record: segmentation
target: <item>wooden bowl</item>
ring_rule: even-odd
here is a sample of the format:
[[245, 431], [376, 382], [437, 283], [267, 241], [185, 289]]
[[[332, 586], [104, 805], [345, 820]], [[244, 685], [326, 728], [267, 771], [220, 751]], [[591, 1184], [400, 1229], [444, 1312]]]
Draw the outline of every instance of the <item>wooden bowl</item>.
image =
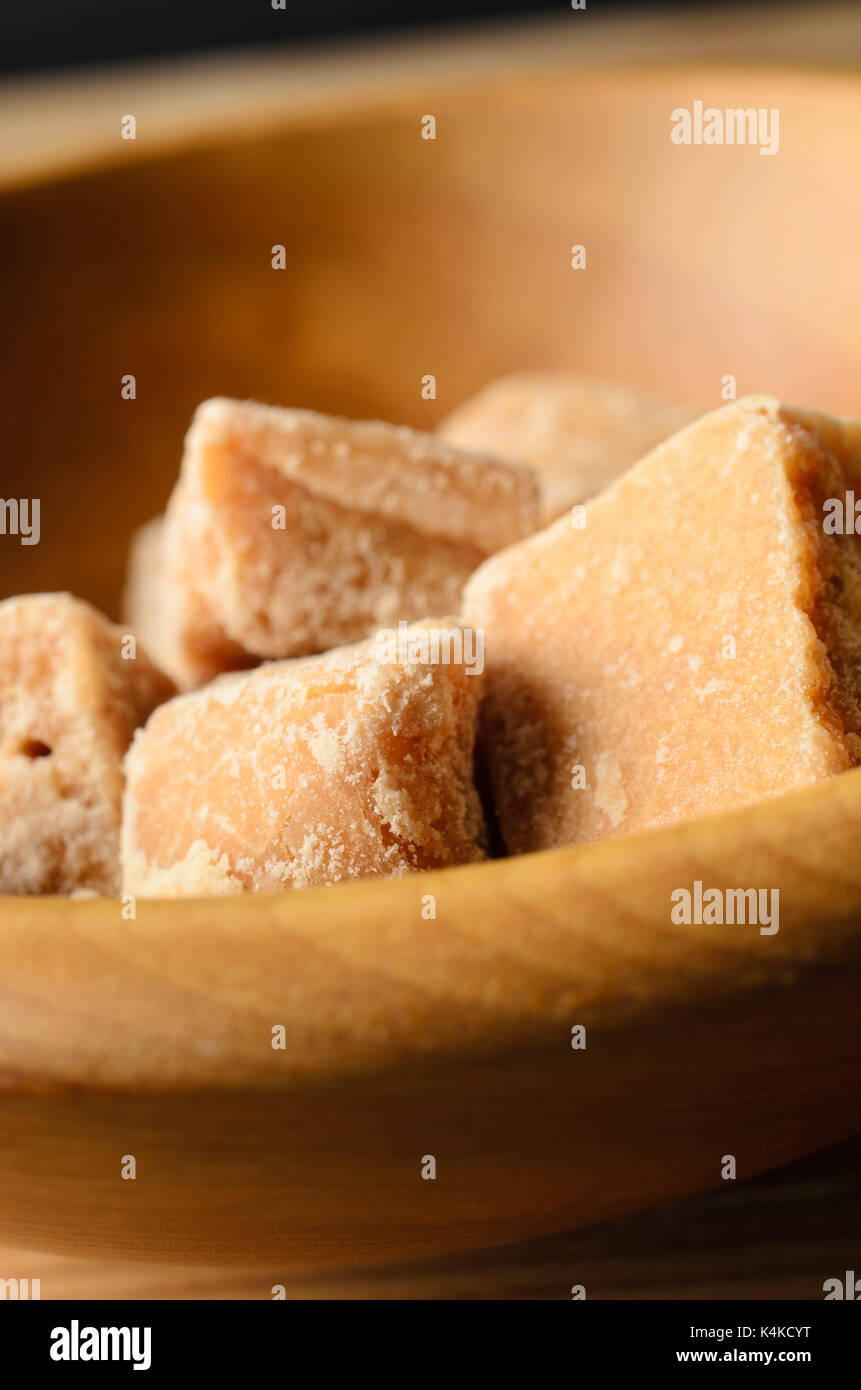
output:
[[[861, 771], [774, 803], [650, 836], [412, 878], [270, 897], [140, 904], [129, 922], [116, 902], [3, 899], [0, 917], [0, 1238], [26, 1246], [181, 1261], [319, 1263], [415, 1255], [537, 1236], [720, 1184], [725, 1155], [735, 1156], [739, 1179], [848, 1135], [860, 1123], [861, 1045], [857, 1005], [861, 956]], [[0, 291], [13, 341], [5, 372], [4, 495], [42, 498], [40, 545], [0, 544], [2, 592], [68, 587], [115, 613], [129, 532], [162, 506], [176, 473], [182, 435], [197, 400], [220, 392], [427, 425], [491, 377], [516, 367], [569, 365], [716, 406], [723, 379], [832, 410], [861, 414], [857, 179], [861, 156], [861, 82], [841, 76], [689, 68], [595, 73], [524, 72], [384, 95], [370, 90], [333, 109], [275, 112], [269, 126], [158, 150], [141, 140], [96, 165], [8, 188], [0, 199]], [[780, 107], [781, 151], [672, 145], [669, 113], [698, 99], [715, 106]], [[781, 931], [672, 925], [669, 894], [697, 878], [709, 885], [779, 888]], [[421, 116], [436, 115], [437, 141], [420, 139]], [[570, 269], [572, 244], [587, 247], [587, 270]], [[436, 894], [436, 920], [422, 918], [421, 896]], [[274, 244], [286, 246], [286, 270], [270, 268]], [[421, 378], [436, 376], [437, 400], [422, 399]], [[574, 1025], [587, 1026], [586, 1050], [571, 1049]], [[136, 400], [121, 399], [121, 378], [136, 376]]]

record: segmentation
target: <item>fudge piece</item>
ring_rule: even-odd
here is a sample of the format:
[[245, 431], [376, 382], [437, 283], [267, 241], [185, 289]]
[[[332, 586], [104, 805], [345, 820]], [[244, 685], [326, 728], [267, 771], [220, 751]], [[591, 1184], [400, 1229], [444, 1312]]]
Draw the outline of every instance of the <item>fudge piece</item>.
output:
[[465, 448], [479, 449], [532, 464], [538, 472], [542, 491], [542, 525], [556, 518], [570, 507], [596, 495], [651, 448], [694, 419], [699, 412], [620, 385], [598, 381], [565, 371], [520, 373], [497, 380], [451, 413], [439, 426], [439, 433], [450, 443]]
[[[187, 438], [180, 478], [168, 506], [162, 545], [163, 578], [155, 597], [163, 608], [158, 654], [184, 688], [257, 660], [311, 654], [369, 635], [377, 627], [457, 608], [464, 580], [485, 557], [533, 531], [539, 523], [537, 481], [531, 469], [451, 448], [436, 436], [377, 422], [360, 422], [216, 398], [199, 407]], [[132, 578], [130, 594], [148, 593], [146, 584]]]
[[127, 782], [123, 818], [124, 891], [144, 896], [213, 895], [277, 890], [444, 866], [483, 858], [485, 835], [482, 812], [473, 781], [473, 746], [481, 678], [457, 620], [445, 619], [400, 628], [401, 649], [390, 635], [315, 657], [266, 664], [251, 673], [232, 673], [162, 706], [136, 737], [126, 759]]
[[133, 534], [128, 561], [126, 583], [122, 600], [122, 610], [129, 620], [130, 627], [163, 669], [168, 668], [160, 653], [166, 650], [169, 637], [164, 589], [163, 551], [164, 517], [160, 516], [144, 524]]
[[[166, 517], [159, 516], [141, 526], [132, 537], [122, 607], [129, 622], [161, 669], [169, 671], [179, 688], [188, 688], [226, 670], [239, 670], [259, 665], [259, 659], [228, 639], [225, 633], [215, 624], [196, 587], [195, 568], [205, 563], [215, 564], [205, 537], [196, 544], [187, 540], [189, 551], [176, 556], [176, 564], [170, 565], [166, 548]], [[182, 582], [176, 582], [176, 575], [182, 571]]]
[[137, 645], [135, 657], [123, 657], [125, 630], [112, 624], [87, 603], [62, 593], [21, 596], [0, 603], [0, 892], [13, 894], [70, 893], [81, 890], [113, 895], [119, 888], [119, 839], [122, 783], [121, 761], [135, 729], [144, 722], [158, 703], [174, 694], [174, 688]]
[[510, 852], [618, 837], [773, 797], [856, 765], [861, 752], [861, 538], [828, 533], [826, 504], [861, 475], [861, 426], [788, 407], [767, 397], [751, 397], [706, 416], [659, 446], [585, 509], [585, 527], [576, 530], [569, 516], [485, 563], [465, 588], [464, 620], [485, 629], [486, 698], [482, 713], [483, 744], [502, 834]]

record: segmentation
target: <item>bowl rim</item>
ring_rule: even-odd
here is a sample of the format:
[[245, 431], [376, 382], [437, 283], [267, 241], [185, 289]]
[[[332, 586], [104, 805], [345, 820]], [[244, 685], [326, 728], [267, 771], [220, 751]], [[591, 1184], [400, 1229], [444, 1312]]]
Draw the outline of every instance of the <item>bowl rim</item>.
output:
[[[554, 950], [588, 953], [607, 1026], [631, 1027], [645, 1013], [673, 1006], [706, 1007], [731, 998], [731, 972], [751, 970], [751, 989], [775, 987], [767, 971], [804, 974], [854, 951], [861, 940], [861, 878], [846, 880], [845, 869], [861, 830], [861, 769], [742, 810], [601, 844], [561, 848], [413, 877], [241, 898], [140, 901], [138, 926], [123, 921], [115, 900], [0, 898], [0, 960], [14, 954], [14, 974], [0, 983], [24, 1030], [0, 1039], [0, 1094], [35, 1089], [166, 1089], [324, 1085], [349, 1074], [326, 1049], [295, 1056], [276, 1084], [269, 1068], [251, 1062], [240, 1007], [215, 969], [202, 974], [202, 984], [235, 1013], [227, 1037], [246, 1059], [238, 1072], [230, 1066], [235, 1053], [195, 1054], [194, 1020], [159, 1034], [159, 980], [134, 971], [155, 971], [160, 954], [194, 979], [194, 950], [204, 951], [213, 932], [238, 958], [253, 945], [260, 955], [260, 967], [242, 985], [275, 1006], [275, 995], [266, 993], [267, 964], [282, 972], [283, 948], [324, 944], [337, 956], [338, 935], [347, 927], [357, 975], [344, 1023], [362, 1046], [349, 1076], [373, 1075], [391, 1066], [500, 1058], [507, 1052], [557, 1046], [559, 1021], [583, 998], [575, 961], [566, 960], [558, 982], [546, 981], [523, 956], [522, 933], [544, 931], [536, 957], [546, 964]], [[824, 834], [839, 898], [833, 922], [824, 900], [817, 900], [808, 919], [793, 919], [769, 956], [758, 937], [744, 951], [718, 928], [694, 938], [670, 930], [653, 906], [683, 865], [726, 866], [751, 844], [759, 847], [784, 881], [804, 899], [804, 874], [781, 861], [781, 843], [813, 843]], [[387, 970], [382, 948], [408, 946], [414, 977], [427, 965], [450, 982], [479, 955], [488, 965], [488, 989], [499, 992], [486, 1027], [453, 1039], [435, 1033], [428, 1048], [408, 1047], [409, 1008], [388, 1023], [399, 1032], [399, 1051], [387, 1058], [379, 1022], [360, 1006], [361, 972]], [[576, 74], [578, 89], [597, 89], [610, 81], [643, 87], [672, 77], [734, 79], [766, 76], [833, 93], [836, 83], [861, 99], [861, 72], [778, 63], [675, 60], [588, 67], [562, 60], [550, 67], [528, 63], [499, 72], [455, 75], [438, 89], [457, 96], [506, 89], [513, 75], [536, 82], [550, 101], [557, 85]], [[308, 101], [237, 133], [216, 127], [191, 139], [180, 131], [134, 154], [135, 165], [283, 138], [292, 131], [417, 110], [412, 77], [385, 89], [346, 92], [336, 111]], [[120, 150], [93, 154], [77, 165], [37, 172], [29, 182], [0, 182], [0, 197], [129, 168]], [[415, 884], [451, 903], [452, 927], [444, 937], [443, 962], [432, 938], [415, 940]], [[616, 972], [634, 971], [643, 997], [632, 1001], [619, 981], [605, 985], [592, 944], [615, 911], [627, 913], [627, 936], [612, 922]], [[656, 969], [645, 969], [637, 930], [657, 929], [674, 966], [688, 972], [686, 1001]], [[72, 1066], [62, 1065], [61, 1026], [51, 1027], [52, 1008], [72, 985], [95, 1012], [72, 1022]], [[141, 1055], [125, 1065], [103, 1054], [109, 1041], [141, 1044]], [[560, 919], [559, 904], [579, 890], [589, 901], [576, 924]], [[87, 991], [87, 962], [118, 995], [101, 999]], [[484, 920], [508, 894], [515, 908], [491, 934]], [[140, 1011], [132, 1040], [122, 1034], [124, 1004]], [[185, 1066], [165, 1066], [170, 1048], [185, 1048]], [[637, 874], [646, 888], [628, 892], [620, 881]], [[472, 974], [467, 982], [476, 1008], [484, 996]], [[479, 914], [474, 923], [464, 923], [463, 903]], [[88, 1023], [95, 1018], [102, 1032], [88, 1039]], [[178, 918], [191, 939], [176, 942]], [[373, 940], [385, 915], [383, 942]], [[637, 899], [652, 892], [650, 908]]]
[[[292, 131], [337, 127], [352, 121], [416, 114], [415, 74], [389, 73], [381, 83], [377, 76], [321, 94], [308, 89], [284, 94], [274, 113], [260, 111], [244, 116], [241, 130], [216, 100], [205, 111], [160, 130], [145, 148], [135, 148], [130, 159], [121, 142], [113, 139], [109, 145], [92, 134], [83, 147], [64, 152], [62, 146], [31, 168], [0, 166], [0, 198], [129, 168], [283, 139]], [[560, 55], [540, 60], [527, 53], [520, 58], [515, 54], [498, 70], [440, 72], [433, 77], [435, 96], [449, 99], [496, 91], [508, 95], [507, 88], [513, 78], [532, 84], [540, 95], [549, 100], [552, 86], [576, 76], [578, 93], [612, 81], [630, 88], [678, 77], [723, 81], [757, 78], [772, 81], [791, 80], [831, 94], [837, 85], [856, 98], [861, 97], [861, 67], [820, 61], [802, 63], [792, 59], [694, 58], [606, 62], [587, 66]]]
[[[560, 1029], [573, 1019], [632, 1032], [670, 1012], [733, 1011], [779, 989], [813, 990], [816, 980], [861, 962], [861, 768], [746, 808], [622, 839], [545, 851], [421, 874], [277, 894], [138, 901], [135, 920], [123, 920], [118, 899], [0, 898], [0, 1003], [5, 1022], [0, 1038], [0, 1095], [40, 1090], [144, 1091], [305, 1089], [427, 1066], [491, 1063], [559, 1047]], [[777, 935], [750, 934], [750, 927], [680, 926], [669, 921], [669, 894], [695, 878], [736, 885], [754, 870], [784, 901]], [[269, 1026], [291, 1024], [292, 1033], [273, 1068]], [[419, 903], [434, 894], [437, 917], [423, 921]]]

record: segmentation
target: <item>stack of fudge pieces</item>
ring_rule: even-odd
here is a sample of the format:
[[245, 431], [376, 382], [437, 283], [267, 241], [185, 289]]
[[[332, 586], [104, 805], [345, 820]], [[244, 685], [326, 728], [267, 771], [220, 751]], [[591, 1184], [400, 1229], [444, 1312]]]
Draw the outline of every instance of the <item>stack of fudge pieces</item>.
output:
[[861, 543], [852, 526], [827, 525], [833, 505], [861, 482], [861, 426], [753, 396], [697, 419], [690, 410], [563, 372], [506, 377], [455, 412], [434, 434], [222, 399], [198, 408], [166, 513], [138, 532], [130, 559], [124, 628], [68, 594], [29, 595], [0, 602], [0, 773], [5, 800], [0, 833], [0, 893], [126, 894], [159, 897], [275, 891], [428, 869], [635, 833], [752, 803], [839, 773], [861, 760]]

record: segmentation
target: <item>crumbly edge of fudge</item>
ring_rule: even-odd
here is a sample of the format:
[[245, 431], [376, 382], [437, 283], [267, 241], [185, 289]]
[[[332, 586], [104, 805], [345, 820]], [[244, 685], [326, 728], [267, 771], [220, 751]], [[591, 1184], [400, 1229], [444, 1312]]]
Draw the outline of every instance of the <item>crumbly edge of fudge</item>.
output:
[[[44, 608], [42, 640], [64, 644], [60, 651], [62, 666], [48, 666], [50, 683], [28, 695], [34, 713], [27, 721], [28, 739], [48, 750], [33, 761], [23, 816], [33, 811], [40, 819], [28, 836], [0, 837], [1, 891], [20, 893], [82, 893], [115, 894], [119, 887], [119, 836], [122, 783], [121, 760], [135, 728], [144, 722], [156, 705], [174, 693], [174, 687], [138, 645], [135, 658], [121, 658], [121, 640], [128, 634], [87, 603], [67, 594], [23, 595], [0, 604], [0, 622], [33, 621]], [[74, 710], [74, 727], [57, 739], [57, 727]], [[25, 785], [18, 781], [16, 791], [23, 792]]]
[[[809, 650], [811, 681], [807, 694], [811, 713], [832, 740], [837, 771], [849, 769], [861, 760], [858, 719], [861, 714], [861, 540], [853, 535], [830, 537], [824, 533], [822, 502], [840, 479], [861, 478], [861, 426], [786, 406], [770, 396], [748, 397], [714, 414], [764, 415], [782, 426], [800, 447], [786, 459], [787, 477], [804, 537], [804, 554], [796, 557], [801, 576], [797, 598], [797, 611], [809, 620], [814, 646]], [[505, 709], [512, 699], [529, 698], [511, 669], [493, 671], [492, 657], [480, 723], [479, 746], [484, 760], [493, 763], [491, 743], [509, 748], [510, 777], [516, 777], [518, 767], [532, 765], [528, 779], [519, 778], [516, 786], [495, 774], [490, 778], [495, 788], [495, 810], [505, 820], [522, 815], [527, 793], [540, 794], [539, 783], [525, 784], [541, 774], [534, 766], [541, 746], [527, 713], [514, 729]], [[539, 533], [485, 561], [467, 585], [463, 610], [472, 621], [491, 621], [486, 604], [516, 581], [517, 567], [568, 530], [568, 518], [561, 518]], [[611, 502], [613, 488], [585, 506], [587, 515]], [[820, 469], [798, 466], [803, 452], [820, 460]], [[663, 444], [645, 456], [625, 477], [648, 468], [650, 458]], [[702, 426], [700, 419], [676, 434], [676, 441]], [[508, 835], [508, 848], [515, 853], [532, 846], [515, 843]]]
[[281, 496], [298, 520], [296, 529], [272, 530], [266, 506], [244, 526], [234, 507], [214, 507], [194, 495], [194, 480], [185, 478], [179, 484], [168, 520], [166, 559], [175, 596], [173, 625], [178, 624], [180, 655], [171, 663], [203, 676], [251, 663], [251, 657], [277, 659], [310, 654], [361, 639], [405, 615], [409, 619], [430, 611], [447, 611], [459, 604], [462, 585], [484, 557], [481, 551], [465, 542], [423, 534], [411, 525], [367, 514], [309, 493], [302, 484], [278, 480], [271, 469], [254, 466], [264, 497]]
[[[252, 673], [225, 674], [203, 690], [180, 696], [153, 717], [156, 737], [159, 724], [189, 710], [242, 700], [252, 691], [263, 699], [268, 685], [289, 683], [297, 708], [285, 725], [307, 718], [317, 696], [347, 692], [358, 701], [350, 737], [359, 760], [366, 760], [373, 813], [380, 833], [378, 873], [398, 874], [486, 857], [486, 833], [483, 812], [473, 778], [473, 758], [479, 681], [461, 668], [441, 675], [426, 665], [386, 670], [371, 656], [371, 643], [363, 642], [318, 656], [265, 664]], [[348, 870], [327, 880], [319, 875], [332, 844], [307, 826], [302, 850], [289, 864], [279, 863], [277, 845], [264, 872], [236, 861], [201, 837], [192, 838], [183, 856], [170, 863], [151, 862], [138, 846], [138, 769], [153, 728], [139, 732], [126, 757], [127, 783], [123, 822], [123, 855], [126, 890], [144, 896], [181, 896], [276, 890], [357, 876]], [[344, 730], [314, 733], [321, 767], [329, 757], [333, 777], [338, 764], [337, 740]], [[435, 708], [455, 733], [446, 746], [435, 744], [433, 721], [427, 722]], [[393, 735], [407, 739], [403, 758], [382, 756]], [[456, 619], [434, 620], [434, 628], [457, 627]], [[429, 795], [437, 815], [427, 818]], [[410, 635], [422, 629], [421, 624], [410, 627]]]
[[[182, 688], [192, 688], [228, 669], [248, 669], [261, 659], [281, 659], [318, 652], [362, 638], [403, 613], [410, 619], [458, 606], [461, 585], [488, 552], [532, 532], [539, 523], [537, 480], [532, 469], [451, 448], [433, 435], [373, 421], [358, 421], [217, 398], [200, 405], [188, 433], [182, 467], [159, 534], [139, 533], [131, 558], [126, 611], [144, 626], [162, 664]], [[269, 528], [253, 548], [232, 523], [231, 504], [222, 501], [223, 480], [246, 470], [260, 492], [261, 522]], [[288, 502], [302, 520], [297, 530], [272, 528], [271, 504]], [[164, 575], [148, 583], [144, 569], [160, 547]]]
[[538, 526], [538, 481], [532, 468], [481, 452], [456, 449], [437, 435], [379, 421], [362, 421], [226, 398], [213, 398], [199, 405], [186, 438], [182, 472], [194, 471], [210, 450], [228, 450], [238, 457], [249, 456], [320, 495], [363, 511], [413, 525], [425, 533], [464, 541], [489, 554], [528, 534]]
[[[812, 693], [822, 722], [833, 727], [846, 738], [852, 766], [861, 762], [861, 537], [852, 533], [829, 535], [825, 531], [822, 487], [810, 487], [810, 478], [795, 480], [809, 542], [809, 553], [816, 556], [816, 567], [811, 576], [801, 604], [813, 625], [827, 659], [830, 676], [827, 697], [821, 689]], [[787, 427], [803, 436], [807, 447], [823, 459], [835, 461], [848, 491], [856, 481], [861, 482], [861, 425], [775, 403], [776, 412]]]
[[193, 572], [198, 555], [197, 537], [181, 535], [172, 539], [188, 550], [191, 560], [176, 573], [169, 554], [171, 542], [167, 517], [164, 513], [141, 526], [132, 539], [121, 606], [131, 628], [138, 633], [150, 656], [181, 690], [196, 688], [229, 670], [246, 670], [257, 666], [262, 658], [233, 641], [212, 615], [211, 606], [203, 591], [205, 584], [196, 584]]
[[[447, 415], [437, 427], [440, 435], [458, 448], [482, 448], [533, 466], [538, 477], [542, 498], [542, 525], [547, 525], [575, 504], [581, 504], [605, 489], [646, 451], [686, 426], [702, 413], [689, 405], [618, 383], [564, 370], [519, 372], [494, 380]], [[618, 453], [635, 449], [635, 438], [641, 448], [622, 461]], [[516, 444], [510, 448], [505, 439], [513, 434]]]

